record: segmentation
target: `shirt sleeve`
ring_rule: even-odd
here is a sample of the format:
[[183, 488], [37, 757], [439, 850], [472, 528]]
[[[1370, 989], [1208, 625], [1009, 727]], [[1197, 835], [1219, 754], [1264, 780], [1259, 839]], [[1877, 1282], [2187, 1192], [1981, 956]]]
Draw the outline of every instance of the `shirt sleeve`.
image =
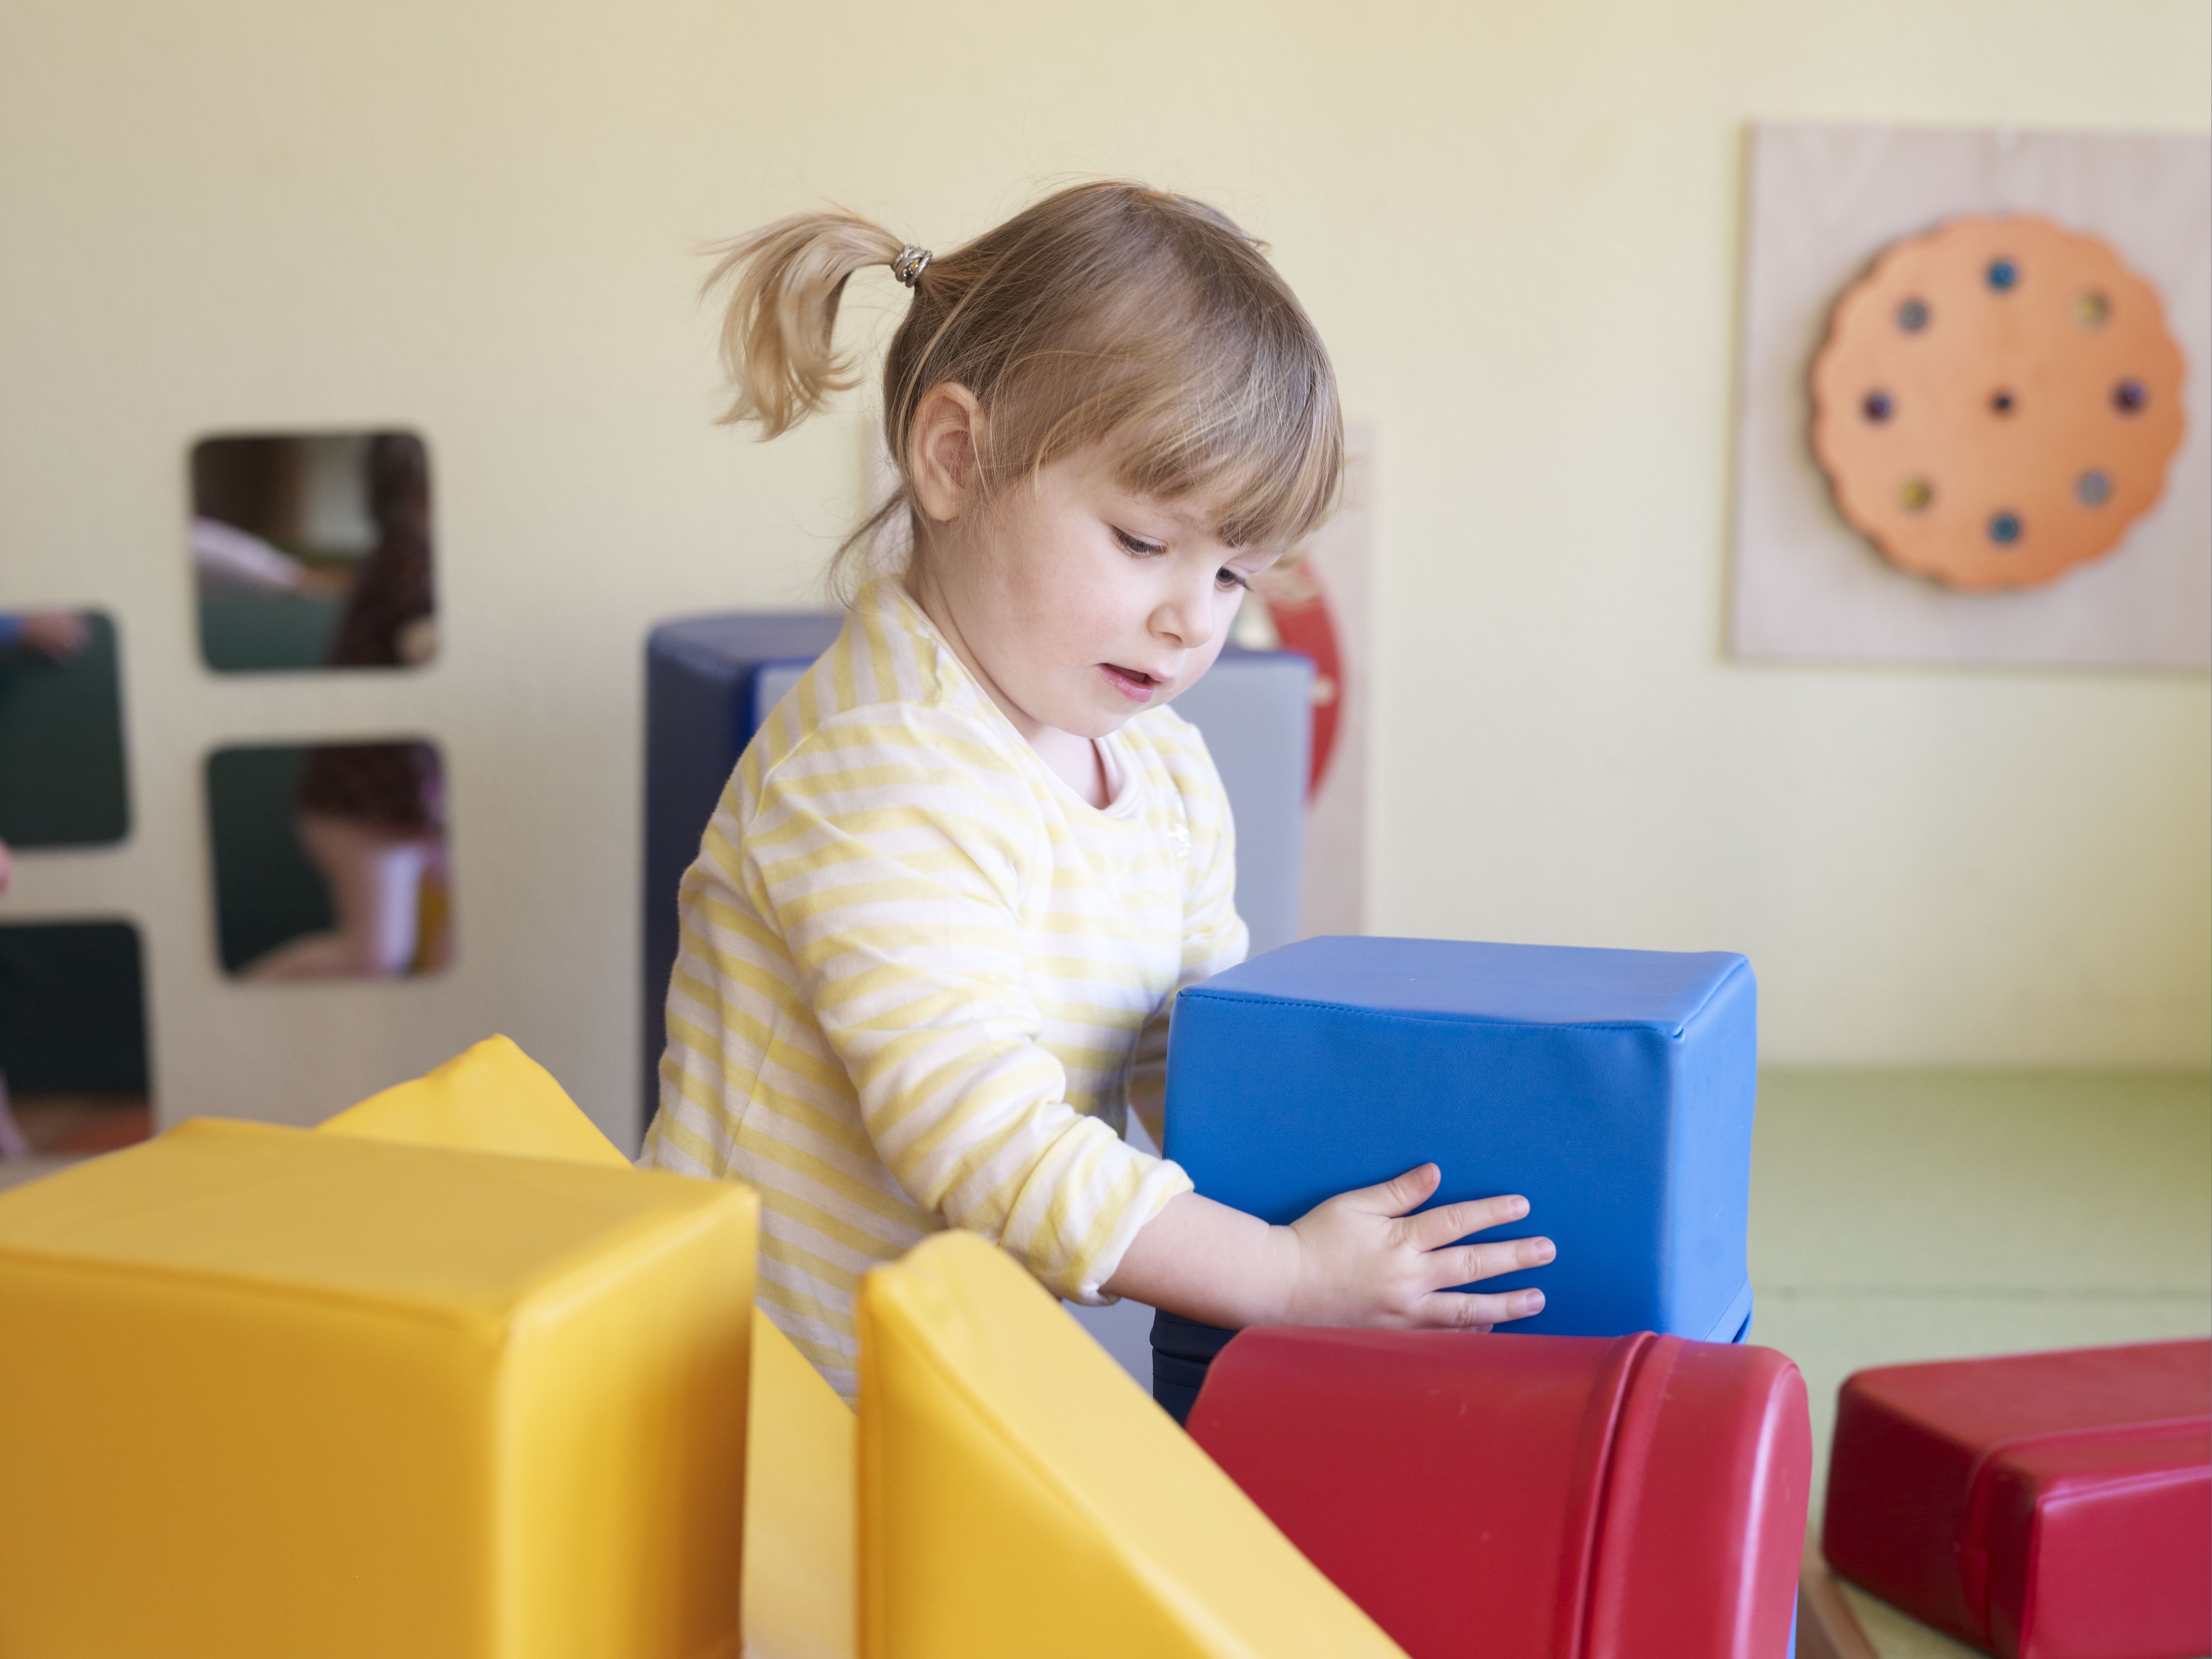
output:
[[1063, 1067], [1039, 1042], [1043, 1022], [1027, 987], [1022, 923], [1025, 897], [1050, 878], [1050, 848], [1026, 777], [967, 716], [926, 706], [895, 704], [851, 711], [826, 724], [763, 777], [741, 871], [755, 906], [780, 932], [823, 1033], [849, 1077], [876, 1152], [914, 1202], [1007, 1249], [1060, 1296], [1096, 1304], [1135, 1232], [1190, 1182], [1178, 1167], [1128, 1147], [1109, 1125], [1069, 1105]]
[[1174, 999], [1182, 991], [1243, 961], [1249, 948], [1249, 929], [1235, 909], [1235, 824], [1228, 797], [1197, 728], [1185, 724], [1172, 758], [1186, 817], [1191, 866], [1187, 881], [1182, 954], [1176, 986], [1143, 1025], [1132, 1058], [1128, 1101], [1156, 1146], [1164, 1147], [1164, 1091], [1168, 1044]]

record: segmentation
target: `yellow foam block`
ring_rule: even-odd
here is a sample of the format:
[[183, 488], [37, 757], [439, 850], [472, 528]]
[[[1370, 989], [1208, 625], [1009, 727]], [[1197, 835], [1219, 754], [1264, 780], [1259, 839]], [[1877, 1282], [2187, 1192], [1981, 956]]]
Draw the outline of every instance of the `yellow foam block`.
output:
[[[753, 1325], [742, 1583], [745, 1650], [755, 1659], [849, 1659], [854, 1651], [854, 1419], [850, 1410], [784, 1335], [756, 1309]], [[504, 1036], [495, 1036], [418, 1079], [387, 1089], [321, 1125], [332, 1133], [582, 1161], [628, 1168], [629, 1164], [544, 1069]]]
[[1206, 1657], [1209, 1659], [1377, 1659], [1402, 1651], [1319, 1572], [1018, 1265], [975, 1236], [952, 1231], [927, 1238], [898, 1262], [868, 1273], [860, 1291], [860, 1651], [869, 1659]]
[[748, 1455], [745, 1553], [744, 1562], [744, 1626], [748, 1659], [851, 1659], [856, 1651], [855, 1422], [854, 1414], [784, 1334], [756, 1310]]
[[630, 1163], [580, 1109], [550, 1074], [503, 1035], [478, 1042], [421, 1078], [386, 1089], [320, 1124], [323, 1132], [402, 1143], [552, 1158], [628, 1168]]
[[756, 1195], [741, 1187], [542, 1159], [422, 1148], [252, 1124], [204, 1121], [0, 1195], [0, 1654], [47, 1659], [668, 1659], [729, 1656], [736, 1650]]

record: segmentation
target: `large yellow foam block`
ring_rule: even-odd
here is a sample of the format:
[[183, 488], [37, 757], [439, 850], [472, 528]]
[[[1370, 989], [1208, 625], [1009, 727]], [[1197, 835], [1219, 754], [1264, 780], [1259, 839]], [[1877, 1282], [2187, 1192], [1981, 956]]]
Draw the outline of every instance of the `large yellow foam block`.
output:
[[[750, 1659], [849, 1659], [854, 1650], [854, 1420], [851, 1412], [790, 1341], [756, 1309], [754, 1312], [742, 1580], [745, 1650]], [[416, 1079], [383, 1091], [321, 1124], [325, 1133], [571, 1160], [627, 1169], [629, 1164], [547, 1072], [505, 1036], [494, 1036]]]
[[744, 1188], [544, 1159], [422, 1148], [258, 1125], [203, 1120], [139, 1146], [0, 1194], [0, 1654], [40, 1659], [149, 1658], [691, 1659], [736, 1652], [756, 1196]]
[[860, 1296], [860, 1652], [869, 1659], [1380, 1659], [1402, 1651], [1319, 1572], [1018, 1265], [973, 1234], [940, 1233], [864, 1279]]

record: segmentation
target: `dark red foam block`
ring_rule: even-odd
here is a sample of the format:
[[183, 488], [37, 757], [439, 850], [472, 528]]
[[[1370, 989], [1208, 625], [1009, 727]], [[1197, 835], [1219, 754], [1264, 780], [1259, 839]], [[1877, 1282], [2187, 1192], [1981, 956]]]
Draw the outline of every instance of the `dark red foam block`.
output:
[[2212, 1651], [2212, 1341], [2182, 1341], [1892, 1367], [1861, 1371], [1845, 1381], [1839, 1397], [1823, 1531], [1823, 1551], [1836, 1571], [1928, 1623], [2007, 1659], [2191, 1659]]
[[1414, 1658], [1625, 1659], [1678, 1655], [1705, 1659], [1781, 1659], [1789, 1640], [1805, 1523], [1811, 1452], [1806, 1391], [1795, 1365], [1774, 1351], [1644, 1334], [1615, 1339], [1265, 1328], [1239, 1334], [1214, 1361], [1188, 1420], [1189, 1431], [1286, 1534]]

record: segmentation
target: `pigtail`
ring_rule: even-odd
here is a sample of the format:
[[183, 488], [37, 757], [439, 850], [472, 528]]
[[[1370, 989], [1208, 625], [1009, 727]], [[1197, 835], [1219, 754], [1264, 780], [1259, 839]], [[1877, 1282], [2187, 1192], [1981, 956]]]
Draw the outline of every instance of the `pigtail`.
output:
[[720, 332], [720, 356], [733, 395], [721, 422], [757, 422], [763, 439], [774, 438], [820, 410], [832, 394], [854, 388], [860, 378], [834, 349], [834, 325], [845, 283], [854, 272], [869, 265], [891, 265], [905, 249], [901, 239], [854, 215], [839, 211], [792, 216], [708, 248], [708, 254], [720, 256], [701, 290], [706, 295], [726, 286], [728, 295]]

